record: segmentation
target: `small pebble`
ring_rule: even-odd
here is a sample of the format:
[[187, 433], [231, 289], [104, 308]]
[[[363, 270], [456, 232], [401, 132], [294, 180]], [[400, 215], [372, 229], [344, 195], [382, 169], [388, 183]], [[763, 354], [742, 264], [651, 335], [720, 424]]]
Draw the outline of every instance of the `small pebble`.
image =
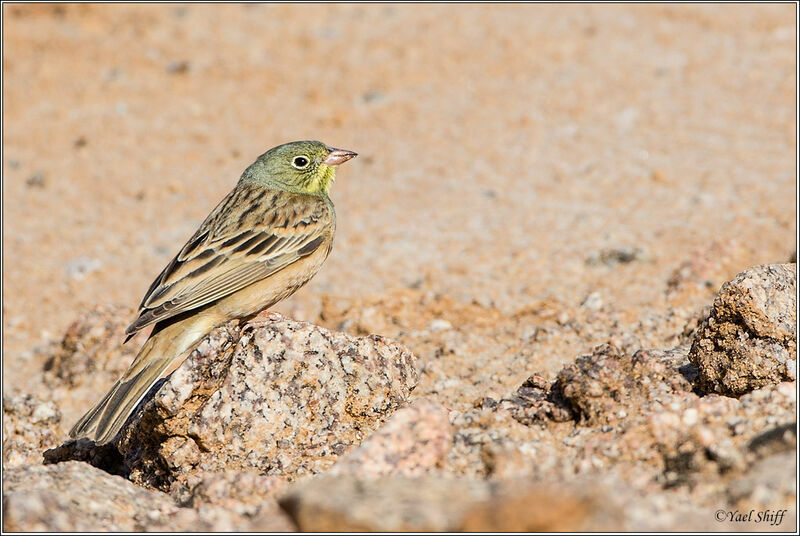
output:
[[172, 61], [167, 65], [166, 69], [169, 74], [183, 74], [188, 72], [190, 68], [190, 63], [184, 59], [179, 61]]
[[429, 328], [431, 331], [438, 332], [452, 329], [452, 324], [448, 321], [444, 319], [435, 319], [429, 323]]
[[593, 311], [599, 311], [603, 306], [603, 301], [601, 296], [599, 292], [593, 292], [587, 296], [582, 303], [581, 306]]
[[45, 176], [41, 171], [37, 171], [26, 180], [26, 185], [31, 188], [37, 188], [41, 189], [45, 187], [47, 182]]
[[91, 273], [97, 271], [102, 267], [102, 263], [96, 259], [87, 257], [79, 257], [68, 261], [65, 267], [65, 273], [70, 277], [77, 280], [83, 280]]
[[383, 93], [379, 91], [375, 90], [367, 90], [362, 96], [363, 101], [369, 103], [379, 101], [384, 99], [385, 97]]
[[698, 413], [697, 409], [693, 408], [689, 408], [684, 412], [682, 421], [684, 425], [688, 427], [692, 426], [697, 423], [698, 419]]

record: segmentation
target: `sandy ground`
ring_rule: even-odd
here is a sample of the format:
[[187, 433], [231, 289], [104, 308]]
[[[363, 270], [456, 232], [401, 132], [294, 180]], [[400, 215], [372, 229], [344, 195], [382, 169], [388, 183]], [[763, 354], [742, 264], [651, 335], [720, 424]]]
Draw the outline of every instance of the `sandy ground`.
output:
[[[342, 167], [332, 193], [339, 219], [333, 253], [314, 280], [276, 310], [353, 336], [375, 333], [389, 337], [416, 353], [420, 380], [412, 395], [438, 403], [452, 426], [453, 441], [434, 471], [450, 477], [524, 478], [534, 482], [611, 479], [609, 497], [643, 499], [624, 526], [725, 531], [710, 515], [718, 508], [794, 505], [796, 489], [786, 476], [797, 451], [793, 442], [776, 455], [754, 454], [750, 439], [794, 427], [796, 383], [786, 382], [735, 398], [672, 391], [659, 374], [659, 359], [686, 359], [691, 334], [724, 282], [752, 266], [796, 258], [796, 5], [197, 5], [3, 5], [3, 361], [5, 469], [40, 471], [41, 450], [59, 445], [69, 427], [119, 374], [147, 334], [120, 349], [116, 341], [148, 285], [255, 158], [274, 145], [297, 139], [317, 139], [361, 154]], [[518, 393], [534, 395], [564, 368], [595, 367], [626, 390], [607, 412], [620, 422], [531, 422]], [[75, 385], [42, 373], [46, 359], [63, 354], [72, 373], [84, 375]], [[630, 390], [632, 354], [641, 348], [648, 375]], [[578, 394], [594, 401], [593, 383], [576, 372]], [[650, 511], [670, 514], [660, 523], [640, 523]], [[72, 322], [82, 318], [65, 345], [57, 346]], [[734, 455], [771, 466], [738, 466]], [[692, 389], [683, 373], [667, 379]], [[103, 370], [87, 376], [86, 358]], [[16, 502], [10, 513], [21, 516], [24, 504]]]
[[[751, 265], [787, 261], [796, 249], [795, 6], [379, 5], [29, 6], [3, 5], [3, 388], [38, 389], [44, 355], [33, 348], [58, 339], [81, 311], [99, 304], [137, 304], [152, 279], [257, 155], [280, 142], [312, 138], [361, 154], [341, 169], [332, 194], [338, 212], [338, 233], [332, 255], [314, 281], [277, 309], [293, 317], [351, 331], [379, 331], [407, 345], [429, 364], [420, 390], [439, 393], [452, 407], [517, 386], [534, 370], [552, 374], [573, 357], [628, 330], [634, 346], [667, 347], [690, 315], [709, 303], [721, 283]], [[533, 337], [543, 324], [568, 326], [575, 316], [585, 319], [577, 336]], [[520, 341], [535, 337], [534, 350], [520, 351]]]

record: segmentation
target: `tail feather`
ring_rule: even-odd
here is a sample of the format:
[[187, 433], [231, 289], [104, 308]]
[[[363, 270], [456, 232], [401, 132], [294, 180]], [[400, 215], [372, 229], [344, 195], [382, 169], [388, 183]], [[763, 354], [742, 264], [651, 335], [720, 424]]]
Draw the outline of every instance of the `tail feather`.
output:
[[168, 358], [154, 360], [146, 364], [145, 368], [127, 380], [118, 380], [111, 389], [73, 428], [70, 432], [71, 438], [88, 437], [92, 439], [99, 445], [107, 443], [113, 439], [119, 432], [139, 403], [168, 367], [173, 360]]
[[103, 411], [106, 407], [109, 400], [116, 391], [121, 382], [117, 381], [111, 389], [106, 393], [107, 394], [82, 416], [69, 432], [69, 436], [73, 438], [87, 437], [93, 436]]
[[93, 440], [99, 445], [107, 443], [114, 439], [138, 405], [156, 382], [176, 369], [188, 354], [190, 349], [216, 325], [213, 317], [201, 316], [157, 327], [122, 378], [118, 380], [103, 398], [97, 403], [74, 425], [69, 434], [74, 439], [85, 437]]

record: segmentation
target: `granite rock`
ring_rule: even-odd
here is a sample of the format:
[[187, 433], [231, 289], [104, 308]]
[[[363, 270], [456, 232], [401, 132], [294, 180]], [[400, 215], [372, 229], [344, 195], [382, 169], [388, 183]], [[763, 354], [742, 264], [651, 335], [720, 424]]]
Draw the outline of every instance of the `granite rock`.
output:
[[543, 531], [576, 530], [589, 527], [602, 528], [604, 521], [619, 517], [614, 508], [603, 501], [600, 494], [571, 487], [535, 484], [517, 480], [497, 482], [476, 479], [423, 477], [387, 477], [376, 479], [362, 479], [346, 476], [324, 476], [294, 485], [279, 501], [302, 531]]
[[709, 316], [696, 333], [689, 356], [691, 361], [698, 369], [698, 386], [705, 391], [737, 397], [765, 385], [796, 380], [796, 264], [764, 265], [744, 271], [722, 286]]
[[275, 496], [285, 485], [285, 481], [281, 477], [261, 475], [250, 471], [239, 471], [229, 470], [221, 472], [200, 471], [181, 482], [175, 482], [171, 489], [170, 493], [179, 505], [192, 507], [203, 504], [223, 506], [229, 509], [238, 509], [240, 513], [251, 515], [255, 513], [265, 501]]
[[[81, 462], [72, 461], [53, 465], [26, 465], [4, 471], [3, 488], [3, 530], [13, 532], [45, 532], [168, 531], [172, 532], [293, 531], [296, 527], [280, 509], [274, 497], [266, 500], [261, 496], [249, 501], [241, 499], [245, 492], [228, 494], [225, 501], [198, 502], [190, 508], [181, 507], [167, 494], [142, 488], [119, 476], [115, 476]], [[249, 477], [231, 478], [226, 475], [229, 481], [240, 483], [247, 481]]]
[[[283, 510], [278, 506], [276, 495], [283, 488], [285, 481], [279, 477], [261, 475], [251, 471], [239, 471], [229, 470], [221, 472], [198, 472], [190, 475], [183, 481], [173, 483], [170, 494], [180, 506], [191, 508], [196, 514], [195, 519], [184, 513], [191, 531], [243, 531], [268, 532], [295, 531], [296, 527]], [[167, 527], [160, 530], [172, 530]]]
[[102, 305], [89, 310], [70, 324], [63, 336], [51, 349], [44, 367], [44, 380], [49, 387], [65, 386], [73, 388], [89, 383], [113, 383], [125, 370], [135, 357], [139, 347], [134, 340], [129, 344], [121, 344], [125, 339], [125, 329], [134, 316], [134, 312], [128, 307], [120, 305]]
[[[124, 459], [124, 467], [131, 481], [166, 491], [195, 472], [239, 470], [293, 478], [304, 473], [317, 473], [328, 469], [340, 455], [358, 445], [398, 407], [406, 403], [417, 381], [416, 358], [406, 349], [380, 336], [353, 337], [309, 324], [282, 319], [253, 322], [242, 326], [232, 322], [213, 331], [143, 406], [118, 436], [116, 447]], [[81, 442], [72, 442], [49, 454], [51, 462], [74, 458], [94, 462], [81, 453]]]
[[738, 508], [743, 509], [756, 507], [764, 509], [792, 508], [796, 503], [795, 497], [797, 492], [795, 478], [797, 467], [796, 449], [771, 455], [757, 461], [742, 475], [732, 480], [728, 487], [728, 497], [730, 502]]
[[60, 437], [61, 413], [52, 401], [43, 401], [30, 394], [10, 394], [3, 397], [3, 464], [4, 468], [25, 464], [41, 462], [43, 449], [58, 444]]
[[437, 465], [447, 453], [452, 443], [452, 435], [448, 410], [439, 404], [429, 399], [420, 399], [397, 411], [383, 426], [370, 436], [357, 448], [341, 458], [328, 473], [365, 477], [374, 477], [392, 475], [414, 476], [423, 474]]
[[179, 510], [168, 495], [143, 489], [124, 479], [79, 462], [67, 462], [62, 464], [45, 466], [31, 465], [5, 470], [3, 477], [3, 497], [4, 531], [73, 532], [108, 531], [139, 531], [151, 524], [163, 523]]

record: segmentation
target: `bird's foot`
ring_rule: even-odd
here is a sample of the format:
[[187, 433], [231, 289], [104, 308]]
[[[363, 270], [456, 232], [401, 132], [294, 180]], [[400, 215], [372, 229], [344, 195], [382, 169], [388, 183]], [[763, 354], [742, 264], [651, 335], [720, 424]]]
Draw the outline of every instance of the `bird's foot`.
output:
[[253, 326], [262, 326], [274, 322], [281, 320], [285, 317], [279, 313], [271, 311], [264, 310], [259, 313], [248, 321], [246, 325]]

